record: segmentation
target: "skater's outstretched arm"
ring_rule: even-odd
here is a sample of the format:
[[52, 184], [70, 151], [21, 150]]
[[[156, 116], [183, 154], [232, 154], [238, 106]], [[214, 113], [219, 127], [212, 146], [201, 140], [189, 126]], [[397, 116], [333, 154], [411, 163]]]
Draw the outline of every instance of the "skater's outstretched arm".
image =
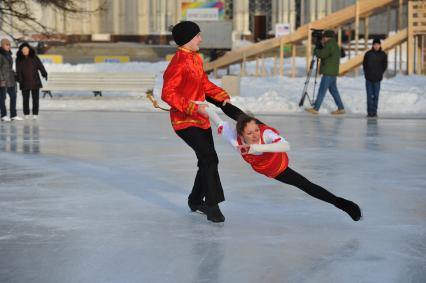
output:
[[270, 130], [265, 130], [263, 134], [263, 139], [265, 143], [266, 144], [250, 144], [248, 153], [251, 154], [261, 153], [268, 152], [286, 152], [290, 151], [290, 144], [281, 136]]

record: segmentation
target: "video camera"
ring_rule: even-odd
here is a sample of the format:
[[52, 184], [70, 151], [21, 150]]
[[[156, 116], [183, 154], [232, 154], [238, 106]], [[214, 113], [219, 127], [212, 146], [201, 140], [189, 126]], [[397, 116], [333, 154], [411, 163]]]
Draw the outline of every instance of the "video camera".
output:
[[312, 36], [312, 43], [315, 45], [315, 49], [322, 49], [323, 47], [322, 43], [323, 33], [324, 30], [320, 29], [311, 29], [312, 31], [311, 38]]

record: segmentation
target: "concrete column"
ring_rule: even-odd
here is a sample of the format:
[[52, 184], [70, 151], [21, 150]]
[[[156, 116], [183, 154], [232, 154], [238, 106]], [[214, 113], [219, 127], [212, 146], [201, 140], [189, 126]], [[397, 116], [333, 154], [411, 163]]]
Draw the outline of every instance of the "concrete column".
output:
[[[95, 13], [90, 14], [90, 30], [92, 34], [95, 33], [100, 33], [100, 18], [99, 20], [100, 14], [101, 13], [97, 12]], [[99, 8], [100, 4], [99, 0], [93, 0], [90, 2], [91, 4], [89, 7], [90, 10], [93, 11]]]
[[282, 0], [280, 4], [280, 10], [281, 16], [280, 18], [281, 22], [286, 23], [290, 23], [289, 14], [289, 2], [292, 0]]
[[291, 31], [295, 31], [296, 27], [296, 5], [295, 0], [292, 0], [290, 3], [290, 17], [289, 21], [291, 24]]
[[319, 17], [317, 18], [320, 18], [325, 17], [328, 13], [328, 6], [329, 0], [325, 0], [327, 1], [320, 1], [316, 2], [318, 3]]
[[114, 30], [116, 18], [114, 10], [114, 0], [107, 0], [106, 3], [105, 8], [106, 10], [101, 12], [99, 16], [100, 22], [100, 29], [101, 33], [105, 33], [112, 34], [114, 33]]
[[112, 8], [113, 24], [113, 34], [119, 34], [120, 32], [120, 19], [121, 21], [120, 12], [121, 14], [120, 7], [120, 1], [118, 0], [112, 0], [112, 4], [110, 7]]
[[158, 30], [160, 34], [165, 34], [166, 32], [166, 20], [167, 22], [166, 13], [166, 0], [160, 0], [159, 2], [158, 0], [158, 5], [157, 9], [158, 11], [157, 15], [159, 18], [159, 25]]
[[243, 20], [244, 26], [243, 33], [248, 35], [252, 34], [251, 33], [249, 29], [249, 16], [250, 18], [249, 9], [249, 0], [244, 0], [243, 3], [244, 14]]
[[150, 0], [138, 0], [138, 34], [141, 35], [146, 35], [150, 33], [150, 19], [149, 10], [150, 6], [149, 4]]
[[152, 25], [151, 33], [158, 33], [158, 20], [157, 10], [158, 0], [150, 0], [151, 9], [151, 13], [150, 15], [151, 21], [150, 21]]
[[244, 6], [243, 4], [244, 0], [234, 1], [233, 21], [234, 31], [235, 31], [240, 34], [242, 34], [244, 31]]
[[271, 18], [272, 26], [274, 27], [277, 22], [279, 21], [279, 17], [278, 12], [279, 14], [279, 7], [278, 9], [279, 3], [277, 3], [281, 0], [273, 0], [272, 3], [272, 7]]
[[166, 6], [166, 10], [165, 15], [166, 13], [165, 22], [165, 26], [166, 32], [168, 32], [168, 28], [170, 25], [174, 25], [176, 23], [174, 9], [176, 5], [171, 1], [165, 1]]
[[[73, 19], [73, 22], [78, 22], [78, 24], [80, 27], [79, 34], [90, 34], [92, 33], [92, 29], [91, 25], [92, 25], [91, 19], [91, 15], [90, 14], [88, 15], [81, 15], [80, 19], [79, 21], [78, 16]], [[91, 10], [91, 3], [93, 1], [88, 2], [90, 1], [84, 3], [80, 2], [81, 8], [85, 9], [86, 10]]]
[[122, 34], [127, 34], [134, 35], [138, 34], [138, 0], [126, 0], [128, 1], [123, 1], [123, 7], [122, 5], [123, 12], [123, 16], [124, 16], [122, 20], [124, 26], [120, 29]]

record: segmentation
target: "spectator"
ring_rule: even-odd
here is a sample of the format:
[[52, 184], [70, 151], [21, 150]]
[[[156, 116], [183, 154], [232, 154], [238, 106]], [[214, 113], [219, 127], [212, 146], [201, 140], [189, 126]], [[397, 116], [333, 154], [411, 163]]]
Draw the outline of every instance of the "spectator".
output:
[[[1, 121], [10, 122], [11, 120], [18, 121], [23, 120], [17, 115], [16, 108], [16, 88], [15, 73], [13, 69], [13, 60], [11, 50], [11, 45], [9, 40], [4, 38], [0, 42], [0, 107]], [[9, 94], [10, 104], [10, 119], [7, 115], [7, 111], [5, 103], [6, 97], [6, 93]]]
[[17, 77], [23, 97], [23, 110], [25, 119], [29, 119], [30, 111], [29, 105], [30, 95], [30, 91], [32, 96], [32, 109], [33, 119], [37, 119], [39, 111], [39, 91], [42, 86], [41, 80], [39, 74], [39, 70], [43, 76], [47, 81], [47, 73], [39, 57], [35, 54], [35, 50], [27, 43], [21, 44], [17, 53], [16, 65]]
[[381, 43], [380, 39], [374, 39], [372, 49], [370, 50], [364, 55], [363, 64], [364, 75], [366, 80], [367, 104], [367, 117], [377, 117], [377, 113], [379, 94], [380, 90], [381, 82], [384, 73], [387, 68], [387, 54], [383, 51], [381, 47]]
[[304, 110], [313, 114], [318, 114], [319, 108], [320, 108], [326, 93], [328, 89], [329, 90], [338, 108], [337, 110], [330, 113], [335, 115], [340, 114], [345, 114], [344, 106], [341, 99], [336, 83], [339, 72], [339, 67], [340, 61], [341, 51], [336, 41], [334, 31], [330, 30], [326, 30], [323, 35], [322, 41], [323, 45], [323, 49], [315, 49], [314, 53], [317, 57], [321, 59], [320, 72], [323, 76], [322, 76], [318, 93], [315, 103], [313, 108], [308, 108]]

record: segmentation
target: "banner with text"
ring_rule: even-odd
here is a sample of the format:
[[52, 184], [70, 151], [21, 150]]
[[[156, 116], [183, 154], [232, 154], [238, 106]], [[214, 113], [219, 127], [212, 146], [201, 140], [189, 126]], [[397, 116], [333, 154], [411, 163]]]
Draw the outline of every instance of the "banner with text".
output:
[[223, 20], [224, 16], [224, 3], [220, 1], [214, 1], [212, 2], [182, 2], [181, 7], [181, 14], [182, 20], [201, 21], [212, 21]]

